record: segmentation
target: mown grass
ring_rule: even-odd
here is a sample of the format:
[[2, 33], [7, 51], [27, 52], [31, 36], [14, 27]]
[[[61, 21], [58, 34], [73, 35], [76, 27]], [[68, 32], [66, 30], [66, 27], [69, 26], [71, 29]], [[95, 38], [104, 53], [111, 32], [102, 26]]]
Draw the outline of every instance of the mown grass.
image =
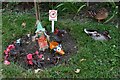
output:
[[[120, 65], [119, 63], [120, 59], [120, 55], [118, 52], [118, 38], [119, 34], [118, 33], [118, 29], [113, 25], [105, 24], [94, 22], [81, 23], [78, 21], [73, 21], [69, 19], [62, 19], [62, 20], [58, 18], [58, 20], [55, 25], [58, 27], [65, 29], [70, 29], [70, 33], [77, 43], [78, 49], [77, 53], [74, 53], [69, 60], [68, 64], [65, 65], [64, 63], [53, 67], [52, 68], [48, 68], [36, 74], [31, 70], [26, 70], [19, 66], [19, 64], [11, 62], [12, 64], [8, 66], [3, 65], [2, 68], [2, 72], [4, 76], [10, 78], [10, 77], [17, 78], [23, 77], [24, 78], [113, 78], [120, 77], [119, 75], [120, 73]], [[4, 50], [8, 44], [9, 44], [14, 40], [15, 40], [24, 35], [30, 32], [33, 33], [34, 33], [35, 29], [34, 24], [35, 26], [35, 16], [33, 15], [26, 15], [28, 14], [20, 15], [15, 14], [11, 15], [3, 14], [2, 17], [3, 20], [2, 29], [4, 33], [2, 36], [2, 38], [3, 44], [2, 42], [3, 50]], [[112, 38], [110, 41], [96, 41], [87, 36], [83, 31], [84, 28], [96, 29], [103, 30], [107, 30], [109, 31]], [[50, 23], [46, 17], [43, 17], [42, 20], [43, 26], [47, 26], [47, 28], [50, 27], [51, 24]], [[22, 28], [21, 25], [21, 24], [23, 20], [25, 20], [27, 24], [26, 28]], [[80, 69], [80, 72], [78, 73], [73, 72], [77, 69]], [[87, 59], [83, 61], [80, 60], [83, 59]], [[15, 36], [12, 35], [15, 34]]]

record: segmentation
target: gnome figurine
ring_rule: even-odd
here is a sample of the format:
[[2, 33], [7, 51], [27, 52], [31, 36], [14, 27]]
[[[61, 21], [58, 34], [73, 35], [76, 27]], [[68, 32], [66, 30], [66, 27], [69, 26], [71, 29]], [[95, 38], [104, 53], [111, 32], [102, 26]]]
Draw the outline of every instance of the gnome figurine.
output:
[[39, 46], [39, 50], [41, 51], [45, 51], [46, 48], [47, 50], [49, 46], [48, 45], [47, 40], [49, 40], [49, 36], [45, 33], [45, 28], [43, 28], [39, 20], [38, 20], [36, 24], [37, 26], [37, 30], [35, 31], [36, 35], [35, 36], [38, 42]]

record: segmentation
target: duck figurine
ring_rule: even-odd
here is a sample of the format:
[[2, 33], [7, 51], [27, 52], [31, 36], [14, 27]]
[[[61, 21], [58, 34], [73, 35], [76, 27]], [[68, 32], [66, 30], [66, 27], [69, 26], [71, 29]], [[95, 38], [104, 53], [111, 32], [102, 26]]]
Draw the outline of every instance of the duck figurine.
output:
[[108, 31], [105, 31], [101, 32], [97, 30], [90, 30], [84, 29], [84, 32], [90, 36], [95, 40], [110, 40], [111, 38]]
[[65, 53], [63, 49], [62, 50], [62, 45], [56, 42], [53, 41], [49, 43], [49, 47], [51, 51], [52, 49], [53, 53], [59, 53], [57, 54], [64, 55]]
[[106, 19], [108, 16], [108, 10], [105, 8], [101, 8], [97, 10], [94, 10], [88, 11], [89, 16], [93, 17], [98, 20], [99, 23], [100, 21]]

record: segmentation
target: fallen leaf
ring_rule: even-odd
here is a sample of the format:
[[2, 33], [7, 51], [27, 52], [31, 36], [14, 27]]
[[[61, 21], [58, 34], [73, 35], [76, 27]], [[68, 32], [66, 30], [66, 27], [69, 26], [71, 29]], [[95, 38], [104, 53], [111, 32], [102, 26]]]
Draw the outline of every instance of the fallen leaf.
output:
[[44, 71], [41, 69], [35, 69], [35, 73], [38, 73], [40, 71]]
[[22, 25], [22, 27], [26, 27], [26, 23], [24, 22], [20, 25]]
[[113, 47], [116, 47], [116, 45], [113, 45]]
[[85, 61], [87, 60], [85, 59], [81, 59], [80, 62]]
[[75, 73], [79, 73], [80, 71], [80, 69], [76, 69], [75, 72]]
[[15, 37], [15, 34], [12, 34], [13, 37]]
[[75, 50], [77, 47], [78, 46], [74, 46]]
[[113, 66], [110, 70], [111, 72], [113, 70]]

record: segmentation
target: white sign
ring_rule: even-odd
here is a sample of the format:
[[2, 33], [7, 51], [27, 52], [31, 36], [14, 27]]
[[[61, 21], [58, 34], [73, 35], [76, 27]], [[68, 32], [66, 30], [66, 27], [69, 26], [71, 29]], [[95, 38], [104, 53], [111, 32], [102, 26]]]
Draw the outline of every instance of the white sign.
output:
[[57, 10], [49, 10], [49, 21], [57, 21]]

